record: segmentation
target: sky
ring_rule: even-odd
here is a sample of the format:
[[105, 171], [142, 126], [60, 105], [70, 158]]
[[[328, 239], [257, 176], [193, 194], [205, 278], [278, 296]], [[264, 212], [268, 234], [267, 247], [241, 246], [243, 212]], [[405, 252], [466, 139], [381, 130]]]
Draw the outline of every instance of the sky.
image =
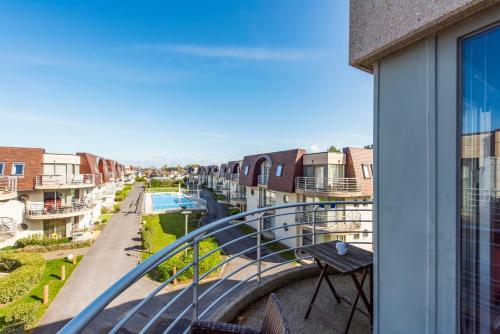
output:
[[21, 1], [0, 1], [0, 121], [0, 146], [41, 147], [56, 153], [90, 152], [126, 163], [145, 166], [182, 165], [189, 163], [209, 164], [241, 159], [245, 155], [297, 148], [324, 152], [331, 144], [339, 147], [372, 145], [373, 77], [348, 65], [348, 1], [317, 0], [313, 1], [292, 0], [142, 1]]

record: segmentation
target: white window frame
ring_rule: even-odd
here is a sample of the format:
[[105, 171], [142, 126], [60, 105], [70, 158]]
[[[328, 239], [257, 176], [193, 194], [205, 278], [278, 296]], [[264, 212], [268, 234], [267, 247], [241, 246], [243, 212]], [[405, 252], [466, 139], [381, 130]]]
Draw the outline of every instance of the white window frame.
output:
[[[25, 170], [25, 163], [23, 162], [14, 162], [12, 163], [11, 174], [13, 176], [24, 176]], [[20, 174], [16, 174], [14, 173], [15, 169], [15, 165], [22, 165], [22, 173]]]
[[361, 164], [362, 168], [363, 175], [365, 179], [369, 179], [371, 178], [369, 168], [369, 166], [365, 164]]

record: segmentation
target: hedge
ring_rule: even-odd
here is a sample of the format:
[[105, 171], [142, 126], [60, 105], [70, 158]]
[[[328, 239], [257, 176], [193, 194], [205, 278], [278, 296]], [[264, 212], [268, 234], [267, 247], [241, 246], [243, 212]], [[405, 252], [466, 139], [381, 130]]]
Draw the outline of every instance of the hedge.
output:
[[4, 328], [2, 329], [1, 333], [7, 333], [24, 332], [24, 328], [28, 325], [34, 322], [37, 318], [37, 314], [41, 306], [40, 302], [32, 302], [28, 303], [25, 303], [13, 306], [5, 313], [3, 318], [1, 321]]
[[[172, 277], [174, 270], [174, 266], [179, 271], [189, 264], [193, 262], [193, 250], [191, 246], [186, 253], [182, 251], [160, 265], [152, 271], [150, 272], [149, 276], [156, 281], [162, 282]], [[199, 262], [199, 276], [201, 276], [222, 261], [221, 250], [218, 250]], [[214, 238], [208, 238], [203, 240], [199, 244], [199, 256], [201, 257], [219, 246]], [[184, 281], [192, 279], [194, 271], [192, 266], [177, 277], [178, 281]]]
[[[187, 255], [183, 250], [160, 265], [149, 273], [149, 277], [156, 281], [164, 281], [168, 279], [173, 275], [175, 266], [178, 272], [187, 265], [193, 262], [193, 251], [191, 246], [187, 251]], [[222, 261], [221, 250], [218, 250], [199, 262], [199, 274], [200, 276]], [[215, 239], [216, 238], [205, 238], [199, 244], [199, 255], [200, 257], [208, 253], [219, 246]], [[152, 242], [153, 232], [149, 225], [145, 225], [142, 231], [142, 247], [146, 250], [152, 246]], [[178, 276], [178, 281], [184, 281], [192, 278], [194, 272], [192, 266], [190, 268]]]
[[29, 292], [32, 288], [39, 280], [43, 274], [45, 267], [45, 260], [41, 255], [32, 253], [0, 253], [0, 271], [9, 272], [9, 274], [4, 277], [0, 278], [0, 303], [7, 303], [16, 299]]
[[92, 241], [90, 240], [85, 240], [87, 241], [83, 241], [67, 243], [57, 244], [45, 246], [39, 245], [27, 246], [22, 249], [23, 252], [36, 253], [40, 253], [54, 251], [58, 250], [73, 249], [91, 247], [92, 245]]
[[17, 240], [15, 246], [18, 248], [23, 248], [27, 246], [49, 246], [53, 245], [60, 244], [70, 243], [71, 239], [72, 238], [62, 238], [56, 239], [52, 238], [48, 238], [41, 236], [31, 236], [33, 237], [22, 238]]

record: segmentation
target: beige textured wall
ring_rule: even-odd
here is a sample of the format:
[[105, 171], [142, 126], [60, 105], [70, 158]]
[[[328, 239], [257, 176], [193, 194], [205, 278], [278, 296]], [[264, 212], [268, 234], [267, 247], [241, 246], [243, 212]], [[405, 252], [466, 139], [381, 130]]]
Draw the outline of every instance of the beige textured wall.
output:
[[350, 0], [350, 45], [349, 58], [350, 64], [359, 68], [370, 71], [372, 70], [372, 64], [379, 59], [414, 43], [419, 40], [449, 27], [486, 9], [500, 4], [500, 0], [360, 0]]

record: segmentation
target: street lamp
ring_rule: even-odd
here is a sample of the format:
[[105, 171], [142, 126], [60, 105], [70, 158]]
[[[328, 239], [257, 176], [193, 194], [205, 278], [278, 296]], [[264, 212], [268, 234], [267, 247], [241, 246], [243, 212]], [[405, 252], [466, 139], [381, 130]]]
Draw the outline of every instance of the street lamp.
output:
[[[184, 210], [186, 211], [182, 211], [181, 214], [185, 215], [185, 235], [189, 234], [188, 233], [188, 226], [189, 216], [192, 212], [188, 210]], [[184, 253], [185, 251], [185, 255], [187, 255], [187, 248], [186, 246]], [[187, 246], [187, 241], [186, 244]]]

